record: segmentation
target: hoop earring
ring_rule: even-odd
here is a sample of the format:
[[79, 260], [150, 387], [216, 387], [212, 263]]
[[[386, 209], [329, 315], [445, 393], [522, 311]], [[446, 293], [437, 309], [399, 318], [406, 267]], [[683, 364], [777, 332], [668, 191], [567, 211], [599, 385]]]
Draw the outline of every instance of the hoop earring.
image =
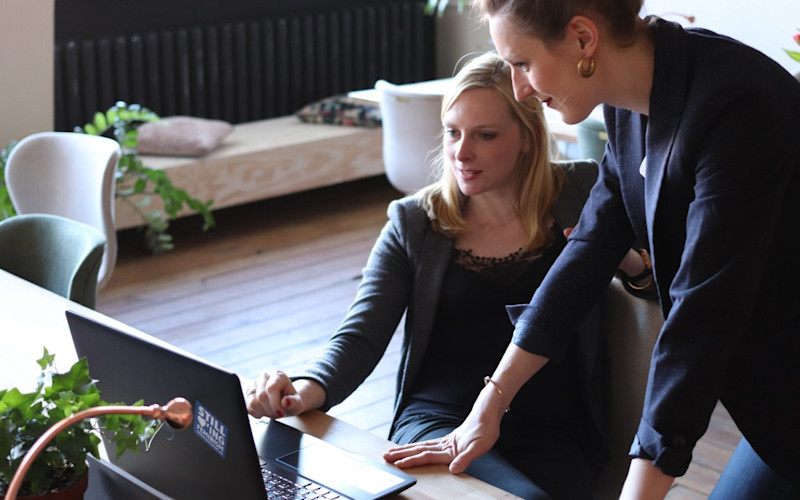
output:
[[594, 58], [592, 57], [589, 61], [589, 68], [584, 70], [583, 65], [584, 60], [582, 57], [579, 61], [577, 66], [577, 70], [580, 76], [584, 78], [589, 78], [594, 74], [596, 67]]

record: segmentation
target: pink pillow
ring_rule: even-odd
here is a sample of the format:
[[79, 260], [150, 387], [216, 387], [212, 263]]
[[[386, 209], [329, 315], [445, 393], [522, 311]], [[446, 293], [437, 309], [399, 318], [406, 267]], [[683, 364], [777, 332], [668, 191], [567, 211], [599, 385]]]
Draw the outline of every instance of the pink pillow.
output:
[[229, 122], [186, 116], [174, 116], [163, 118], [156, 122], [143, 123], [138, 129], [138, 143], [137, 150], [140, 154], [186, 156], [203, 156], [217, 148], [220, 144], [233, 130], [233, 126]]

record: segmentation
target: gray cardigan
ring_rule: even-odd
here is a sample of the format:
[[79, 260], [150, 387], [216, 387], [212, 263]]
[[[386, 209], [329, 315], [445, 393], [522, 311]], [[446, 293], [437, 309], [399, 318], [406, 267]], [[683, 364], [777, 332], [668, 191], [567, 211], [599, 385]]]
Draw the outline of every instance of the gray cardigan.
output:
[[[321, 410], [326, 411], [349, 396], [373, 370], [385, 351], [404, 313], [406, 317], [400, 365], [396, 382], [396, 392], [392, 430], [398, 414], [405, 404], [421, 365], [432, 331], [441, 287], [453, 248], [453, 240], [432, 229], [426, 213], [413, 196], [391, 202], [388, 209], [389, 219], [372, 250], [354, 301], [341, 325], [320, 354], [309, 362], [301, 372], [293, 374], [293, 379], [308, 378], [319, 382], [326, 391], [327, 399]], [[568, 177], [552, 212], [561, 228], [575, 227], [585, 201], [597, 177], [598, 165], [592, 161], [560, 164]], [[598, 390], [604, 377], [598, 375], [598, 354], [606, 355], [598, 346], [597, 314], [586, 322], [581, 334], [585, 394], [599, 427], [601, 423], [601, 395]]]

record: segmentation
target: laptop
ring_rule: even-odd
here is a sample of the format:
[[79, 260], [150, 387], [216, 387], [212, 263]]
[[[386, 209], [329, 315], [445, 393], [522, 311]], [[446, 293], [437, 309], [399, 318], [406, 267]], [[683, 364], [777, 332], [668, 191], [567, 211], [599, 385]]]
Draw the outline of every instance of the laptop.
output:
[[240, 380], [237, 375], [157, 339], [130, 328], [125, 331], [95, 321], [72, 311], [67, 311], [66, 316], [78, 356], [87, 357], [91, 376], [95, 379], [105, 401], [131, 404], [142, 399], [145, 404], [163, 404], [180, 395], [191, 402], [194, 414], [191, 428], [177, 431], [164, 424], [146, 452], [126, 452], [118, 460], [110, 447], [109, 454], [115, 465], [160, 492], [177, 499], [228, 498], [246, 499], [293, 498], [267, 493], [276, 487], [285, 493], [298, 489], [308, 494], [309, 498], [373, 500], [399, 493], [417, 482], [414, 478], [391, 466], [355, 455], [279, 422], [252, 419], [247, 413]]

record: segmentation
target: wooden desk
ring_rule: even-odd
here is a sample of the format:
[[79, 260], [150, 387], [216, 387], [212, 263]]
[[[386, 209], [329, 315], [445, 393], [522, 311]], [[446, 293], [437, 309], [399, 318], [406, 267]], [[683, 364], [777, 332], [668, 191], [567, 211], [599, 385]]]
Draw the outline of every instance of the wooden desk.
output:
[[[577, 126], [564, 123], [559, 112], [544, 105], [543, 109], [550, 133], [554, 136], [556, 140], [563, 141], [570, 143], [577, 143]], [[443, 96], [446, 89], [452, 79], [449, 78], [425, 81], [401, 85], [402, 90], [423, 95], [434, 95]], [[348, 93], [348, 97], [372, 104], [380, 102], [380, 93], [375, 89], [363, 89], [365, 90], [352, 91]], [[602, 110], [599, 106], [592, 114], [593, 117], [603, 120]]]
[[18, 387], [22, 390], [34, 390], [37, 377], [41, 370], [36, 362], [42, 355], [44, 345], [51, 352], [56, 354], [56, 365], [61, 370], [66, 370], [78, 359], [69, 333], [64, 310], [69, 308], [94, 318], [103, 317], [100, 314], [0, 269], [0, 343], [0, 388]]
[[[131, 331], [132, 328], [97, 312], [79, 305], [8, 273], [0, 269], [0, 337], [2, 344], [0, 351], [0, 388], [18, 387], [31, 391], [35, 386], [36, 377], [40, 370], [35, 360], [41, 357], [43, 345], [56, 355], [56, 363], [60, 370], [66, 370], [77, 358], [64, 313], [70, 309], [120, 329]], [[445, 466], [427, 466], [410, 470], [411, 474], [418, 479], [418, 483], [396, 498], [427, 500], [518, 498], [512, 495], [466, 475], [453, 476]], [[317, 411], [302, 416], [283, 419], [286, 424], [352, 452], [382, 461], [382, 453], [392, 444], [384, 439]]]

